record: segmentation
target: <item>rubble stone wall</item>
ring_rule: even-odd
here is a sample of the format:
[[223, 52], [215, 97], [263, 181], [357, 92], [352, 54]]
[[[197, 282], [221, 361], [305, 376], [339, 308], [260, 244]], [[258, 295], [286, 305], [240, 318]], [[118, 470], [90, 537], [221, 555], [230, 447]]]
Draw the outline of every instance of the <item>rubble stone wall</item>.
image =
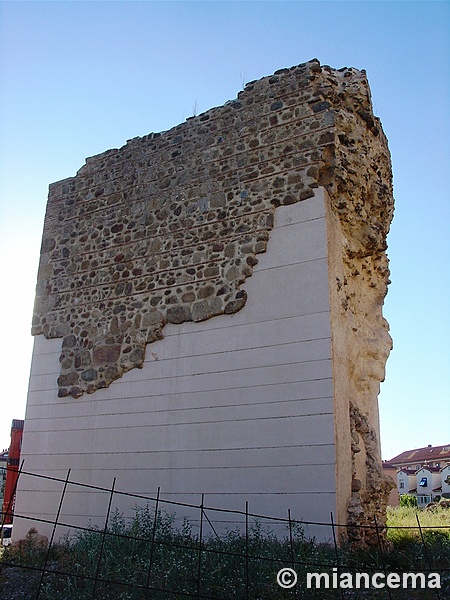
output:
[[364, 466], [353, 469], [350, 505], [348, 489], [343, 495], [350, 522], [359, 523], [369, 502], [372, 481], [382, 496], [387, 483], [383, 480], [380, 461], [377, 397], [391, 343], [382, 310], [389, 274], [386, 253], [386, 239], [393, 213], [392, 178], [388, 146], [379, 121], [373, 114], [366, 72], [350, 68], [335, 70], [314, 60], [247, 84], [235, 100], [194, 117], [168, 131], [129, 140], [125, 146], [88, 159], [76, 176], [50, 185], [42, 245], [32, 332], [50, 338], [63, 338], [57, 395], [68, 400], [107, 387], [129, 370], [143, 365], [147, 345], [159, 340], [167, 323], [197, 322], [240, 311], [247, 301], [245, 283], [267, 246], [277, 206], [298, 203], [314, 196], [315, 188], [324, 187], [329, 194], [332, 216], [339, 223], [340, 276], [330, 276], [334, 338], [337, 382], [335, 392], [336, 414], [346, 412], [346, 434], [335, 432], [342, 459], [354, 457], [358, 443], [350, 443], [349, 423], [358, 421], [359, 435], [371, 438]]

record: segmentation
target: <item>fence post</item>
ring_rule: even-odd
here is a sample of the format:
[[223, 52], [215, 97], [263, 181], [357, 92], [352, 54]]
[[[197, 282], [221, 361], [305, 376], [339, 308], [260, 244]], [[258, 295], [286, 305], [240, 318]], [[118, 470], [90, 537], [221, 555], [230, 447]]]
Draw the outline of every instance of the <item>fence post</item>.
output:
[[201, 587], [201, 577], [202, 555], [202, 546], [203, 524], [203, 517], [204, 497], [203, 493], [201, 497], [200, 514], [200, 519], [199, 542], [199, 552], [198, 561], [197, 584], [197, 598], [200, 599]]
[[104, 546], [107, 531], [108, 523], [114, 491], [116, 479], [114, 476], [112, 486], [110, 491], [110, 495], [109, 502], [106, 517], [105, 526], [103, 532], [101, 544], [98, 561], [95, 574], [93, 590], [92, 591], [92, 599], [94, 600], [95, 596], [98, 579]]
[[[374, 520], [377, 538], [382, 566], [385, 577], [387, 576], [387, 573], [385, 563], [383, 550], [379, 533], [378, 523], [377, 522], [376, 515], [374, 515]], [[388, 591], [387, 592], [389, 599], [391, 599], [391, 594], [389, 585], [384, 588]]]
[[[339, 580], [340, 571], [339, 556], [337, 541], [335, 530], [335, 526], [334, 522], [333, 513], [331, 512], [330, 514], [332, 530], [334, 544], [336, 560], [336, 564], [338, 579]], [[340, 585], [339, 587], [341, 600], [342, 599], [344, 598], [344, 592]]]
[[51, 537], [48, 546], [44, 563], [42, 570], [38, 588], [36, 596], [36, 600], [39, 598], [49, 557], [51, 549], [52, 544], [55, 536], [56, 529], [59, 519], [69, 479], [71, 470], [69, 467], [67, 474], [64, 484], [58, 508], [55, 521], [54, 522]]
[[[292, 569], [295, 571], [294, 549], [293, 541], [292, 526], [291, 515], [291, 511], [292, 510], [288, 509], [288, 515], [289, 531], [290, 543], [291, 565]], [[293, 588], [294, 599], [297, 599], [297, 587], [296, 584]]]
[[151, 544], [150, 556], [147, 577], [146, 600], [150, 599], [150, 591], [151, 575], [153, 564], [154, 548], [156, 532], [158, 512], [159, 508], [160, 487], [158, 487], [155, 507], [155, 511], [153, 525]]
[[[418, 515], [416, 512], [416, 518], [424, 550], [426, 561], [431, 573], [431, 563], [429, 555], [427, 546], [426, 545]], [[440, 596], [439, 589], [436, 589], [436, 599], [440, 600]]]

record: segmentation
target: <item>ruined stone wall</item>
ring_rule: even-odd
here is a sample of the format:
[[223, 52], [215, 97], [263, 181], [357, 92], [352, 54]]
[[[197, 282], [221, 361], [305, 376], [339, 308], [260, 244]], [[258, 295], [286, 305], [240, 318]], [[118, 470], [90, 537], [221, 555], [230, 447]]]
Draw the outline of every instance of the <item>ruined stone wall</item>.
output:
[[[366, 72], [348, 68], [334, 70], [314, 60], [248, 84], [235, 100], [201, 114], [168, 131], [130, 140], [124, 147], [90, 158], [75, 176], [50, 186], [41, 254], [32, 334], [63, 339], [58, 382], [59, 397], [77, 397], [106, 387], [133, 367], [143, 367], [146, 346], [162, 337], [165, 323], [201, 322], [217, 315], [237, 313], [246, 303], [245, 279], [251, 276], [259, 254], [265, 252], [277, 206], [301, 202], [313, 196], [315, 188], [324, 187], [329, 194], [332, 215], [339, 224], [342, 272], [331, 278], [334, 321], [335, 374], [343, 383], [335, 387], [336, 414], [346, 414], [346, 434], [335, 433], [342, 460], [352, 458], [352, 490], [342, 494], [350, 523], [360, 523], [386, 489], [380, 466], [377, 396], [391, 342], [381, 310], [388, 283], [386, 240], [393, 211], [390, 156], [379, 120], [373, 116]], [[360, 437], [366, 439], [364, 463], [357, 463]], [[354, 424], [353, 446], [349, 441], [350, 422]]]

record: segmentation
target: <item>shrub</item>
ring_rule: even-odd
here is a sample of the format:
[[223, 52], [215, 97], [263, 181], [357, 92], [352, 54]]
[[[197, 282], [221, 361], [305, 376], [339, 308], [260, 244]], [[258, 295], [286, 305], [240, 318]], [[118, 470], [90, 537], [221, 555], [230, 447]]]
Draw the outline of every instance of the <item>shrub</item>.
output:
[[[283, 537], [279, 537], [256, 521], [249, 524], [248, 535], [236, 529], [219, 536], [213, 535], [200, 540], [196, 529], [190, 522], [165, 513], [156, 514], [148, 507], [138, 508], [132, 521], [126, 521], [118, 511], [111, 516], [107, 532], [94, 527], [78, 531], [53, 546], [49, 553], [46, 539], [32, 531], [21, 541], [5, 549], [2, 559], [3, 566], [0, 575], [0, 597], [4, 600], [36, 597], [39, 588], [39, 600], [89, 600], [147, 600], [183, 600], [192, 596], [217, 600], [239, 600], [247, 598], [255, 600], [293, 599], [293, 590], [283, 590], [276, 584], [276, 576], [281, 567], [293, 567], [297, 572], [303, 600], [334, 598], [336, 590], [309, 590], [302, 586], [308, 572], [326, 572], [330, 574], [336, 565], [348, 571], [378, 572], [383, 570], [416, 572], [448, 570], [450, 559], [450, 530], [445, 528], [446, 521], [436, 513], [428, 513], [424, 528], [434, 519], [441, 529], [423, 530], [423, 541], [418, 535], [417, 520], [418, 508], [402, 507], [388, 511], [388, 522], [391, 547], [357, 552], [343, 544], [339, 549], [330, 544], [322, 544], [306, 537], [301, 526], [297, 524]], [[395, 599], [431, 598], [425, 590], [396, 590]], [[379, 590], [360, 590], [360, 598], [378, 598]], [[400, 529], [407, 522], [415, 526], [415, 535], [393, 535], [410, 530]], [[443, 578], [442, 598], [449, 590], [449, 582]], [[441, 510], [448, 518], [450, 511]], [[47, 569], [42, 577], [44, 563]]]
[[400, 496], [400, 506], [403, 507], [416, 507], [418, 506], [417, 499], [414, 495], [404, 494]]

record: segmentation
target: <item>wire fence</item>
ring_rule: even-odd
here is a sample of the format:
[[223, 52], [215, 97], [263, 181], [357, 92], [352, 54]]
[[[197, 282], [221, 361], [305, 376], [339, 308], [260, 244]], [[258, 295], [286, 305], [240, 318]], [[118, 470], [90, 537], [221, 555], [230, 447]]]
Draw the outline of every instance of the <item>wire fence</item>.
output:
[[[385, 543], [385, 532], [374, 517], [373, 524], [359, 527], [373, 531], [376, 545], [368, 550], [351, 550], [338, 541], [348, 525], [335, 523], [332, 513], [328, 523], [292, 519], [290, 509], [284, 519], [250, 512], [248, 501], [242, 511], [207, 506], [204, 494], [197, 505], [162, 498], [159, 489], [155, 498], [117, 490], [115, 478], [110, 489], [70, 480], [70, 469], [64, 479], [26, 472], [21, 465], [18, 478], [29, 477], [40, 480], [33, 488], [50, 484], [60, 486], [56, 512], [50, 519], [15, 513], [14, 520], [34, 526], [25, 538], [5, 550], [0, 560], [0, 597], [6, 600], [16, 598], [108, 599], [112, 598], [156, 600], [193, 598], [208, 600], [235, 599], [249, 600], [313, 598], [356, 598], [354, 587], [335, 585], [345, 575], [348, 583], [361, 570], [370, 575], [419, 571], [426, 578], [439, 571], [441, 587], [430, 589], [397, 589], [386, 586], [382, 589], [358, 589], [359, 598], [431, 598], [439, 600], [450, 598], [450, 526], [431, 527], [422, 525], [417, 514], [417, 527], [396, 526], [389, 528], [416, 535], [406, 538], [399, 551]], [[68, 518], [63, 509], [69, 493], [73, 490], [103, 494], [107, 499], [101, 525], [81, 524]], [[306, 589], [307, 573], [324, 573], [328, 578], [328, 588]], [[135, 503], [133, 517], [125, 517], [114, 506], [119, 496]], [[277, 577], [281, 569], [294, 571], [299, 584], [284, 588]], [[325, 530], [328, 543], [320, 543], [306, 534], [310, 528]], [[11, 505], [2, 515], [2, 529], [7, 516], [13, 513]], [[50, 534], [45, 539], [36, 532], [39, 527]], [[223, 523], [233, 523], [235, 528], [223, 530]]]

